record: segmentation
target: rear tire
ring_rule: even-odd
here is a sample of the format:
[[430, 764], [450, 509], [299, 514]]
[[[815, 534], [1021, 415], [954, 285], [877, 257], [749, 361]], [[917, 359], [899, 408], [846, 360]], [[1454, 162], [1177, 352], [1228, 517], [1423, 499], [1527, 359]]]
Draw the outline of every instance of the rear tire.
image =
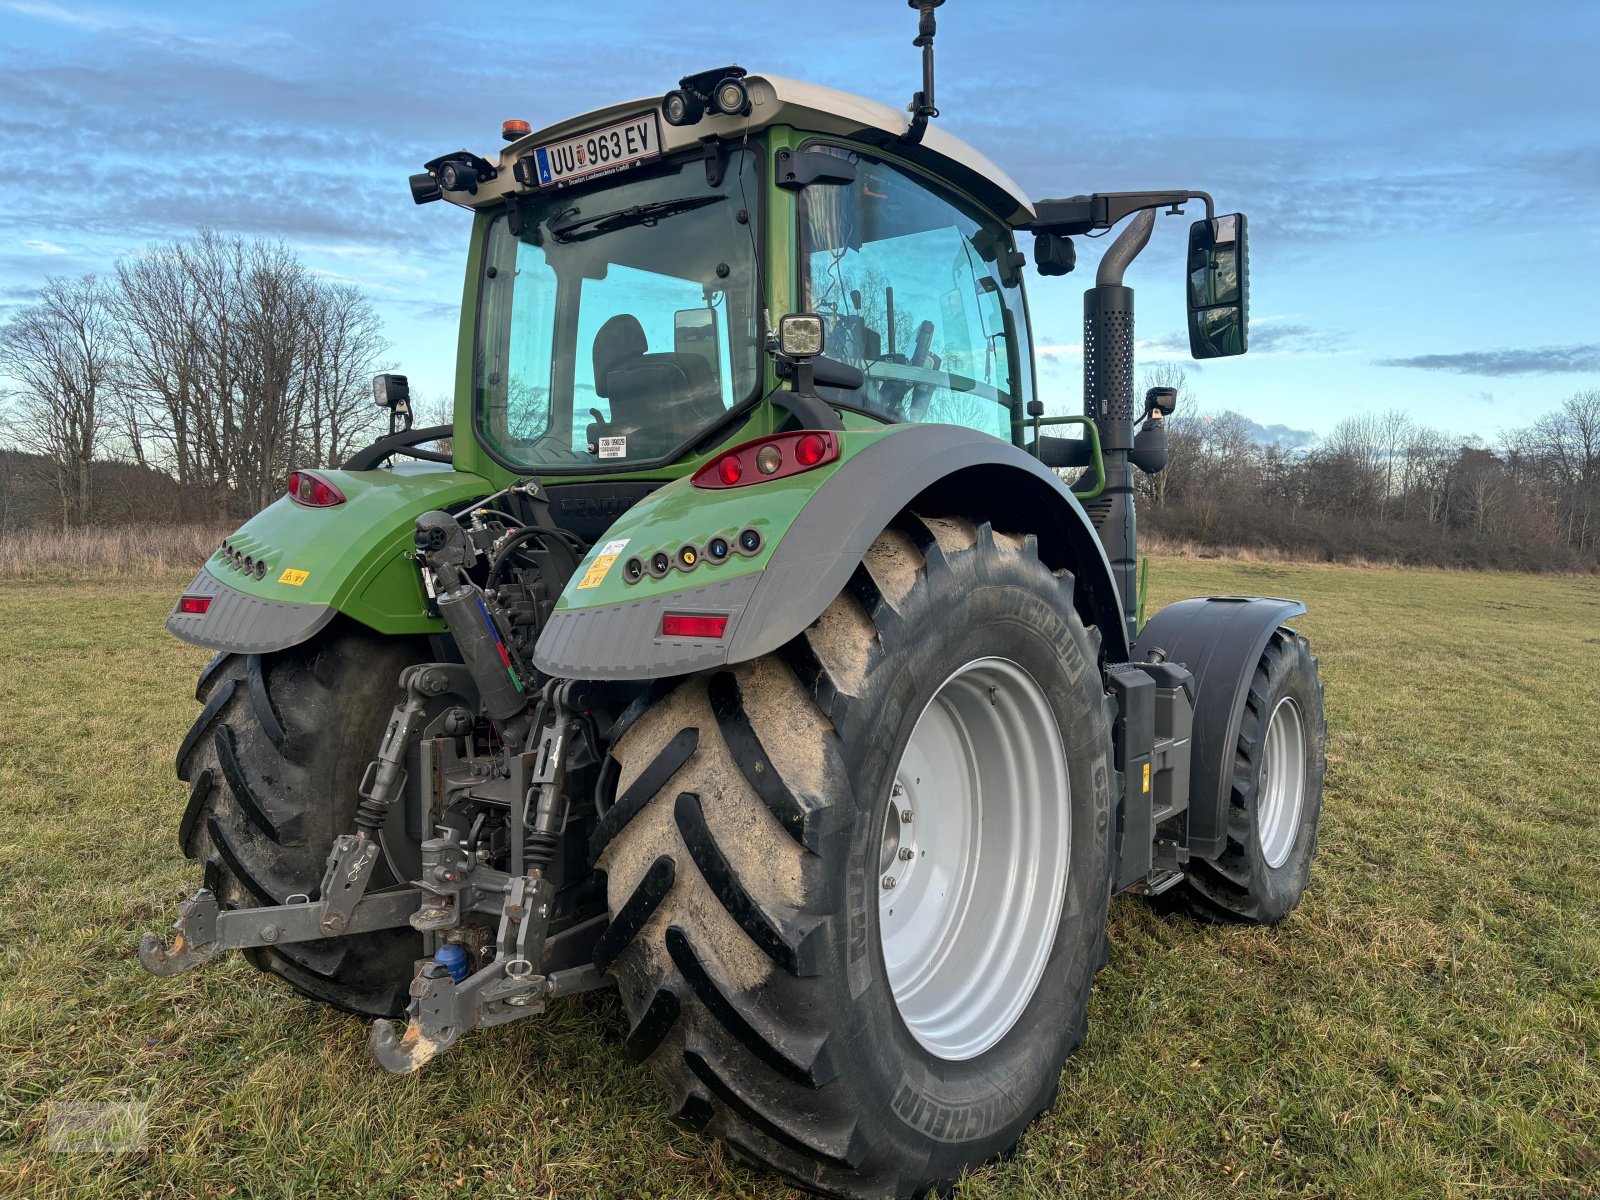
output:
[[[650, 1063], [671, 1093], [675, 1115], [802, 1187], [840, 1197], [919, 1196], [1010, 1150], [1030, 1122], [1054, 1100], [1064, 1059], [1083, 1040], [1088, 989], [1103, 958], [1111, 869], [1113, 773], [1109, 707], [1098, 664], [1099, 638], [1074, 612], [1072, 577], [1052, 574], [1038, 559], [1032, 539], [999, 535], [963, 521], [909, 519], [880, 537], [844, 592], [812, 627], [782, 650], [759, 660], [690, 678], [637, 713], [616, 744], [615, 800], [595, 834], [612, 917], [595, 959], [615, 976], [632, 1025], [626, 1052]], [[990, 940], [1006, 944], [1009, 924], [1046, 920], [1043, 951], [1016, 978], [1024, 1003], [986, 1016], [962, 982], [985, 977], [972, 941], [949, 956], [950, 1004], [977, 1014], [965, 1033], [942, 1034], [927, 1005], [903, 998], [886, 965], [884, 863], [900, 859], [885, 837], [896, 783], [916, 755], [907, 751], [922, 717], [963, 671], [990, 671], [965, 691], [980, 697], [972, 728], [984, 728], [982, 695], [1021, 730], [1041, 715], [1059, 731], [1059, 776], [1041, 759], [1036, 780], [1066, 780], [1066, 796], [978, 779], [979, 754], [964, 759], [980, 817], [1044, 793], [1060, 807], [1042, 818], [1046, 841], [1052, 819], [1065, 826], [1064, 883], [1047, 912], [1001, 909]], [[951, 877], [952, 889], [1018, 868], [978, 854], [978, 869]], [[1000, 904], [1025, 881], [1015, 880], [979, 903]], [[1012, 701], [1037, 695], [1033, 719]], [[1008, 691], [1013, 669], [1035, 685]]]
[[[219, 655], [204, 669], [195, 691], [204, 708], [179, 749], [176, 774], [191, 787], [178, 838], [186, 856], [204, 863], [204, 883], [227, 909], [280, 905], [297, 893], [316, 899], [334, 838], [353, 829], [358, 782], [375, 753], [389, 715], [400, 698], [398, 679], [402, 668], [427, 659], [426, 644], [345, 630], [275, 654]], [[393, 1016], [404, 1011], [413, 962], [422, 952], [421, 936], [408, 928], [245, 951], [251, 963], [312, 999], [362, 1015]], [[398, 882], [381, 857], [370, 887], [376, 890]], [[404, 835], [404, 813], [395, 811], [384, 829], [385, 840]]]
[[1323, 803], [1326, 731], [1322, 688], [1307, 639], [1282, 627], [1273, 634], [1258, 663], [1246, 697], [1229, 800], [1226, 848], [1216, 860], [1191, 860], [1181, 892], [1190, 910], [1213, 920], [1264, 925], [1276, 924], [1298, 905], [1307, 887]]

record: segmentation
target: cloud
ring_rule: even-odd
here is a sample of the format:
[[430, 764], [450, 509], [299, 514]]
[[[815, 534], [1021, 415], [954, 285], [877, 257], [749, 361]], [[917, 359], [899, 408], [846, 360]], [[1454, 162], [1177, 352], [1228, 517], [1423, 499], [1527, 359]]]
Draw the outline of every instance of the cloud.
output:
[[42, 239], [25, 239], [22, 244], [26, 247], [39, 253], [56, 255], [70, 253], [66, 248], [56, 243]]
[[1246, 431], [1251, 440], [1261, 445], [1276, 445], [1286, 449], [1299, 449], [1311, 446], [1319, 440], [1319, 435], [1311, 430], [1297, 429], [1281, 424], [1264, 425], [1244, 417]]
[[1483, 350], [1379, 359], [1373, 365], [1461, 374], [1500, 377], [1600, 373], [1600, 342], [1518, 349]]

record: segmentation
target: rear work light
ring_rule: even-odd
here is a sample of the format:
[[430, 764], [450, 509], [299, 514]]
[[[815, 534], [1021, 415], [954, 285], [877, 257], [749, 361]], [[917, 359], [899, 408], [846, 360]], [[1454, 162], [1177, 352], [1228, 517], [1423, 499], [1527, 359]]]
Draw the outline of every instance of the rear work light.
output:
[[296, 470], [288, 476], [287, 494], [292, 501], [307, 507], [329, 507], [344, 503], [346, 498], [337, 487], [314, 472], [306, 470]]
[[202, 615], [208, 612], [212, 600], [210, 596], [186, 596], [181, 597], [178, 604], [178, 613], [189, 615]]
[[718, 456], [695, 473], [691, 481], [693, 486], [705, 489], [720, 489], [747, 486], [804, 472], [837, 460], [841, 451], [836, 435], [828, 431], [808, 430], [774, 435], [737, 446]]
[[663, 616], [661, 633], [665, 637], [722, 638], [726, 629], [728, 617], [724, 615], [693, 615], [669, 613]]

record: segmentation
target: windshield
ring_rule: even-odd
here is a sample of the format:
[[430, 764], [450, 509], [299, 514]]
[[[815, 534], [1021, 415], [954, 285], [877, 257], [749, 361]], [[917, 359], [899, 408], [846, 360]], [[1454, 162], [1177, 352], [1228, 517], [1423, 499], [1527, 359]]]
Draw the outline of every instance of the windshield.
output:
[[474, 407], [479, 433], [498, 456], [514, 466], [548, 473], [631, 467], [670, 458], [754, 393], [759, 381], [755, 153], [738, 149], [727, 155], [721, 186], [709, 187], [702, 157], [608, 180], [606, 185], [583, 191], [554, 191], [522, 200], [517, 234], [507, 213], [494, 217], [487, 236], [473, 377]]

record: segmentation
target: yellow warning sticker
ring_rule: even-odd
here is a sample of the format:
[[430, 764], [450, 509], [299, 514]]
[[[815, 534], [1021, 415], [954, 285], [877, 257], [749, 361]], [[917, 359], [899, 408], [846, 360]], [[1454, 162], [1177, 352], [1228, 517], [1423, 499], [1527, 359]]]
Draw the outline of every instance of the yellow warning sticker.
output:
[[595, 589], [603, 582], [609, 571], [628, 544], [628, 539], [607, 542], [601, 549], [600, 553], [589, 566], [578, 584], [578, 590]]
[[1145, 763], [1143, 767], [1143, 793], [1148, 794], [1151, 789], [1151, 764]]
[[286, 568], [279, 577], [278, 582], [298, 587], [303, 585], [309, 576], [309, 571]]

